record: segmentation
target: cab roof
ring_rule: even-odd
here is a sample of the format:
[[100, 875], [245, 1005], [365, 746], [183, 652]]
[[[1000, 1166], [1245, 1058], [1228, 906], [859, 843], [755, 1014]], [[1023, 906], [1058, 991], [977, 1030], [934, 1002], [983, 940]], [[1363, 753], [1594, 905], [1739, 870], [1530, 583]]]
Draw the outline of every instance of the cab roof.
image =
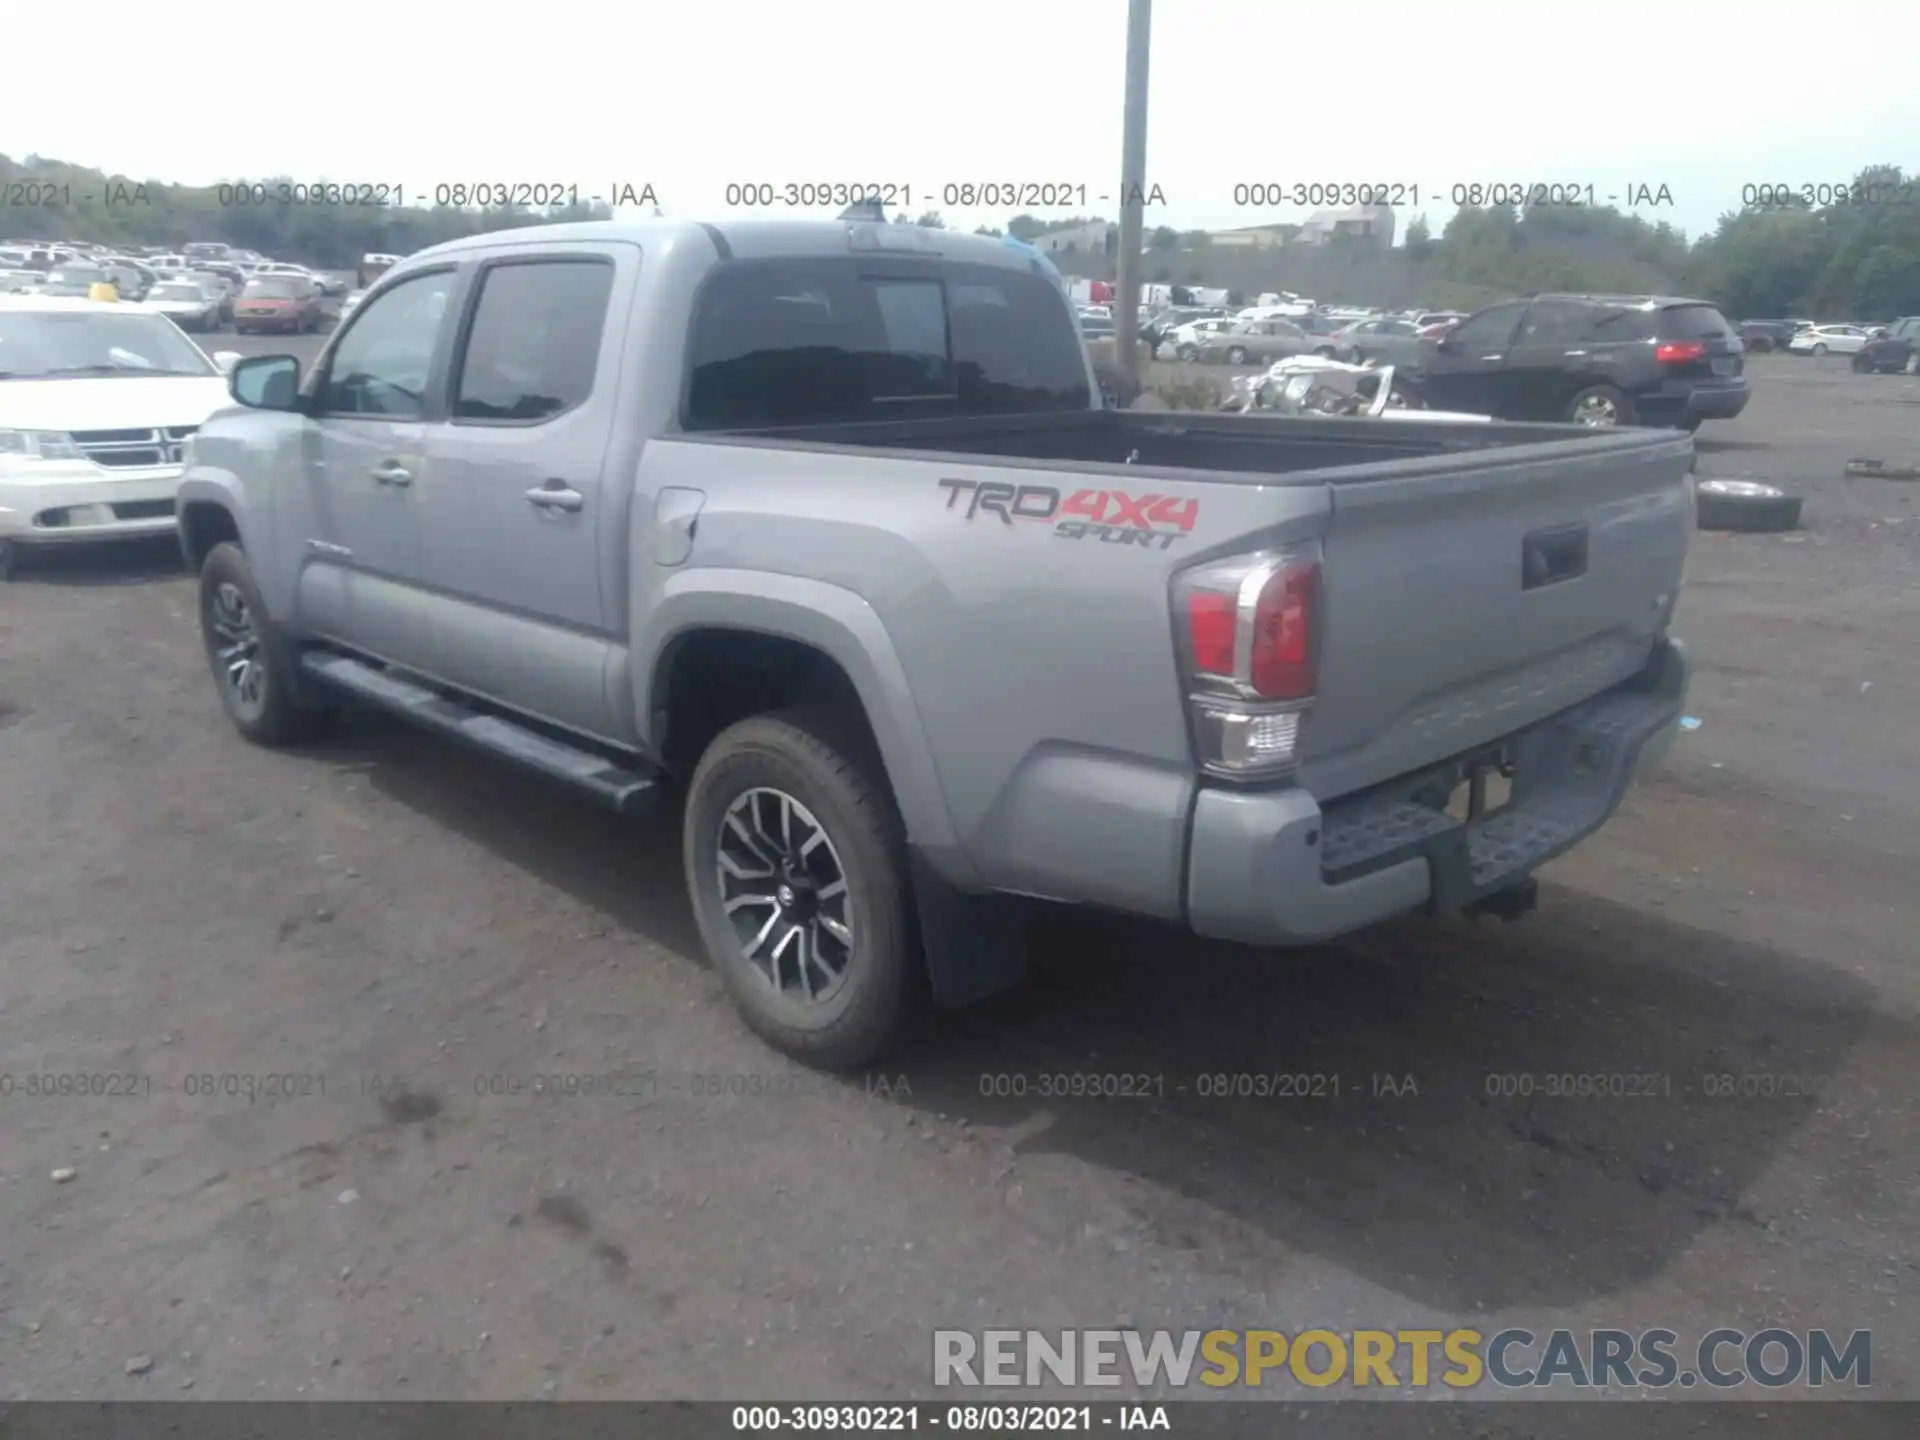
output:
[[407, 262], [450, 257], [509, 244], [620, 240], [646, 247], [705, 240], [725, 259], [833, 257], [855, 254], [919, 255], [1012, 270], [1031, 271], [1036, 253], [998, 238], [866, 220], [738, 220], [711, 222], [658, 218], [573, 222], [496, 231], [449, 241], [406, 257]]

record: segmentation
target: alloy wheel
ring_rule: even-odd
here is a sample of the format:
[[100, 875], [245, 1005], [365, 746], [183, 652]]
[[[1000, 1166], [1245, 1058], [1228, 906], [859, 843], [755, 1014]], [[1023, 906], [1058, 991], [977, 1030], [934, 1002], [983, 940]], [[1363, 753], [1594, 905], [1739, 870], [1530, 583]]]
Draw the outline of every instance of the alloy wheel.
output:
[[1595, 428], [1613, 426], [1619, 423], [1619, 413], [1617, 405], [1605, 395], [1590, 395], [1585, 397], [1574, 407], [1573, 418], [1576, 423]]
[[742, 955], [774, 990], [787, 998], [815, 1004], [826, 1002], [842, 987], [850, 971], [856, 943], [846, 876], [838, 851], [818, 818], [796, 798], [777, 788], [758, 787], [743, 792], [726, 809], [719, 824], [716, 851], [716, 880], [720, 905]]
[[212, 643], [226, 697], [237, 713], [248, 719], [258, 716], [265, 704], [267, 678], [258, 625], [241, 589], [230, 580], [219, 583], [211, 600], [209, 622]]

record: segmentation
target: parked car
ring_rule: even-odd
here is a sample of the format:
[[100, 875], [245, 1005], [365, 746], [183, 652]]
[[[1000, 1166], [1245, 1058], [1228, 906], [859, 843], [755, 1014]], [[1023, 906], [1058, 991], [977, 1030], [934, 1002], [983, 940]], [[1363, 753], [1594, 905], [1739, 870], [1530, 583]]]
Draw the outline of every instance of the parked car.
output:
[[1418, 328], [1410, 321], [1391, 319], [1363, 320], [1351, 325], [1333, 335], [1334, 358], [1357, 363], [1369, 361], [1408, 367], [1421, 365], [1431, 350], [1430, 344], [1421, 340]]
[[1446, 311], [1415, 312], [1410, 318], [1418, 329], [1424, 329], [1443, 324], [1454, 324], [1467, 318], [1468, 312]]
[[0, 294], [36, 292], [46, 277], [41, 272], [23, 268], [0, 270]]
[[1187, 322], [1173, 328], [1165, 334], [1156, 350], [1157, 358], [1192, 362], [1199, 357], [1201, 346], [1206, 339], [1232, 329], [1237, 322], [1226, 316], [1217, 316]]
[[143, 300], [158, 277], [150, 269], [130, 260], [114, 257], [101, 261], [101, 268], [106, 271], [109, 282], [113, 284], [119, 297], [124, 300]]
[[235, 302], [233, 323], [238, 334], [277, 331], [292, 333], [319, 330], [324, 313], [319, 290], [302, 277], [289, 275], [264, 275], [250, 279]]
[[177, 278], [201, 284], [212, 290], [217, 297], [219, 306], [219, 320], [222, 325], [233, 323], [234, 310], [238, 297], [245, 287], [245, 278], [236, 280], [224, 271], [232, 268], [224, 266], [222, 271], [197, 269]]
[[1902, 317], [1887, 328], [1885, 335], [1870, 340], [1853, 356], [1852, 369], [1864, 373], [1916, 372], [1916, 357], [1920, 355], [1920, 316]]
[[1787, 346], [1791, 353], [1821, 357], [1830, 353], [1848, 355], [1862, 351], [1870, 337], [1867, 327], [1849, 324], [1828, 324], [1812, 326], [1795, 334]]
[[0, 577], [9, 574], [23, 547], [171, 532], [184, 442], [209, 415], [230, 403], [220, 368], [170, 322], [141, 303], [104, 305], [77, 298], [0, 295]]
[[343, 297], [339, 310], [338, 320], [342, 323], [351, 315], [365, 297], [366, 293], [365, 289], [355, 289], [350, 291]]
[[1176, 331], [1202, 320], [1226, 319], [1226, 312], [1219, 307], [1177, 306], [1163, 309], [1151, 316], [1141, 327], [1141, 338], [1154, 347], [1157, 354]]
[[185, 331], [213, 332], [220, 328], [223, 297], [213, 286], [215, 282], [179, 279], [161, 281], [146, 297], [146, 305], [172, 320]]
[[1293, 320], [1271, 318], [1248, 321], [1237, 321], [1228, 329], [1200, 337], [1195, 358], [1202, 363], [1224, 363], [1232, 365], [1267, 364], [1275, 360], [1313, 352], [1325, 337], [1314, 337]]
[[37, 293], [54, 298], [89, 298], [100, 285], [112, 286], [112, 277], [103, 267], [70, 264], [47, 273]]
[[[338, 704], [363, 702], [542, 773], [622, 813], [673, 802], [693, 917], [719, 977], [754, 1031], [809, 1064], [857, 1067], [894, 1045], [923, 986], [937, 1003], [964, 1004], [1021, 978], [1023, 927], [998, 922], [1009, 896], [1105, 906], [1256, 946], [1311, 944], [1408, 911], [1521, 913], [1536, 903], [1533, 870], [1603, 824], [1679, 729], [1689, 664], [1668, 634], [1691, 528], [1685, 442], [1661, 434], [1343, 420], [1336, 458], [1325, 422], [1207, 413], [1168, 417], [1101, 406], [1068, 302], [1027, 252], [948, 231], [903, 274], [850, 243], [911, 244], [833, 221], [765, 226], [615, 220], [498, 232], [433, 247], [394, 268], [304, 379], [295, 356], [256, 356], [233, 367], [236, 401], [198, 434], [178, 521], [214, 687], [239, 734], [267, 746], [317, 735]], [[1364, 465], [1366, 503], [1335, 502], [1343, 465]], [[1486, 777], [1511, 775], [1512, 801], [1487, 809]]]
[[1751, 397], [1739, 338], [1717, 308], [1707, 301], [1676, 297], [1554, 294], [1500, 303], [1470, 315], [1429, 349], [1418, 384], [1434, 408], [1492, 414], [1503, 419], [1571, 422], [1594, 426], [1639, 425], [1696, 429], [1704, 420], [1736, 417]]
[[1739, 323], [1737, 333], [1747, 348], [1755, 353], [1769, 353], [1787, 348], [1796, 333], [1795, 323], [1788, 320], [1747, 320]]
[[1449, 332], [1458, 325], [1459, 321], [1454, 319], [1448, 319], [1435, 322], [1422, 326], [1417, 332], [1420, 339], [1427, 341], [1436, 341]]

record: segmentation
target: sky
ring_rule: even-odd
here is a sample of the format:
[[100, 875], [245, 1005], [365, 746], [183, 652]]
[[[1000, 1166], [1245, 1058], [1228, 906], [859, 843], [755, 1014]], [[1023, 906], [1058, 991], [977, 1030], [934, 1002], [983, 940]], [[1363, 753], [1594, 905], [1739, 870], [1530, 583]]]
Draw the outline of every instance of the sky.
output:
[[[314, 7], [206, 0], [194, 7], [196, 31], [222, 37], [212, 80], [187, 79], [149, 47], [106, 43], [87, 54], [81, 88], [72, 67], [10, 65], [0, 90], [0, 154], [39, 154], [136, 176], [197, 185], [264, 175], [404, 187], [409, 199], [458, 183], [573, 186], [582, 200], [650, 187], [667, 214], [708, 220], [768, 211], [728, 204], [730, 186], [864, 183], [893, 187], [898, 209], [939, 210], [950, 225], [1003, 224], [1016, 207], [1050, 218], [1118, 211], [1127, 0], [816, 0], [622, 6], [615, 0], [465, 7], [458, 21], [439, 0]], [[1757, 185], [1843, 184], [1868, 163], [1920, 168], [1920, 88], [1913, 85], [1914, 0], [1608, 1], [1599, 31], [1583, 7], [1501, 0], [1291, 0], [1158, 0], [1153, 9], [1148, 135], [1149, 225], [1216, 229], [1304, 219], [1313, 204], [1263, 203], [1254, 186], [1378, 186], [1439, 229], [1460, 185], [1557, 186], [1699, 234]], [[949, 185], [1054, 186], [1057, 207], [962, 205]], [[283, 35], [299, 63], [275, 64]]]

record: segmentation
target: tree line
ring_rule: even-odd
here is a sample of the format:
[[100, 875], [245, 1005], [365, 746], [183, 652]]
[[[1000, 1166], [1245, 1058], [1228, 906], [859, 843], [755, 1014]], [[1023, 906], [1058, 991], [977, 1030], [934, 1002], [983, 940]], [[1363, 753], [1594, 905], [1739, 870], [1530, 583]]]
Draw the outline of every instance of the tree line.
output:
[[[1340, 236], [1328, 247], [1252, 251], [1215, 244], [1205, 232], [1155, 228], [1146, 237], [1145, 276], [1150, 281], [1248, 290], [1291, 289], [1337, 303], [1472, 305], [1506, 294], [1551, 290], [1693, 294], [1716, 301], [1734, 318], [1809, 316], [1881, 320], [1920, 312], [1920, 182], [1895, 165], [1865, 168], [1848, 184], [1816, 197], [1785, 195], [1723, 215], [1712, 231], [1691, 240], [1676, 228], [1606, 207], [1497, 206], [1459, 209], [1436, 236], [1422, 215], [1408, 222], [1403, 243], [1384, 253], [1364, 241]], [[0, 155], [0, 239], [68, 238], [131, 246], [222, 240], [279, 259], [346, 269], [369, 251], [404, 254], [447, 240], [513, 226], [611, 217], [605, 205], [499, 206], [274, 203], [284, 178], [196, 187], [133, 179], [32, 156], [18, 162]], [[1004, 232], [1029, 241], [1099, 219], [1087, 215], [1047, 221], [1025, 214], [1011, 218]], [[1068, 272], [1111, 279], [1112, 255], [1099, 252], [1057, 256]], [[914, 223], [941, 226], [941, 215], [929, 211]], [[243, 196], [267, 195], [267, 204], [245, 203]]]

